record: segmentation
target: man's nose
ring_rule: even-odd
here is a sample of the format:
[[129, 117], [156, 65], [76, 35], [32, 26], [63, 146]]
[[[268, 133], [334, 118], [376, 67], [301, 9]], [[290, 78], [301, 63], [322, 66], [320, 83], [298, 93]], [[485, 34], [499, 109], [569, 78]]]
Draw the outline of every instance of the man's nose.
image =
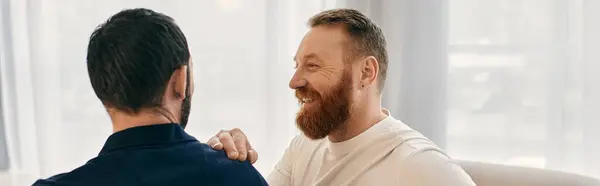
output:
[[292, 89], [297, 89], [306, 86], [307, 82], [305, 78], [301, 75], [301, 73], [296, 72], [293, 76], [289, 83], [289, 87]]

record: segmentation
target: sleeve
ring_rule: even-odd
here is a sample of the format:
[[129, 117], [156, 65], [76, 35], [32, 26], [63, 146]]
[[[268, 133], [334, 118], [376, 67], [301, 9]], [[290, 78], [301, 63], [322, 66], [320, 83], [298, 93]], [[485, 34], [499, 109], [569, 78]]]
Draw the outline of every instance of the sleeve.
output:
[[400, 172], [400, 181], [399, 185], [424, 186], [437, 186], [441, 185], [448, 186], [475, 186], [475, 184], [470, 177], [460, 166], [445, 155], [435, 150], [429, 150], [423, 151], [408, 156]]
[[296, 154], [301, 145], [302, 136], [298, 135], [293, 139], [288, 147], [279, 161], [275, 166], [273, 171], [269, 175], [267, 179], [269, 184], [273, 186], [287, 186], [292, 185], [291, 182], [293, 163], [295, 159], [294, 154]]

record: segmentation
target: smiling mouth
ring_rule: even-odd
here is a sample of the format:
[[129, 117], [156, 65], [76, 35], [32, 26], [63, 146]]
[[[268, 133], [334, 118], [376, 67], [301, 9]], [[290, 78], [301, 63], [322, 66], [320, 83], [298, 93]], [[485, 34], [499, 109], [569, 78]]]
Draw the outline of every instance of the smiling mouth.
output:
[[302, 98], [301, 101], [304, 105], [304, 103], [309, 103], [313, 102], [313, 99], [307, 98]]
[[309, 107], [313, 107], [317, 102], [319, 100], [315, 99], [307, 98], [304, 98], [300, 99], [300, 106], [303, 108]]

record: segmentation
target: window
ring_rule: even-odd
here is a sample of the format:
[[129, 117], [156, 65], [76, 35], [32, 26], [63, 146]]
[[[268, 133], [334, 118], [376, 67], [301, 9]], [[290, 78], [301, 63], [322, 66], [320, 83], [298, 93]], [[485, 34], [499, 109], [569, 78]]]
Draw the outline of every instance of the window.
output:
[[600, 147], [596, 145], [600, 132], [598, 111], [600, 106], [600, 86], [597, 82], [599, 71], [597, 48], [600, 42], [597, 9], [600, 3], [593, 0], [458, 0], [426, 1], [370, 1], [346, 0], [345, 6], [358, 9], [369, 14], [382, 28], [387, 37], [390, 62], [383, 103], [392, 112], [394, 116], [425, 135], [446, 150], [450, 156], [457, 159], [553, 169], [600, 177]]
[[489, 1], [471, 0], [449, 0], [448, 97], [448, 150], [450, 154], [463, 159], [482, 160], [498, 163], [522, 165], [543, 168], [567, 169], [582, 171], [581, 153], [581, 124], [576, 118], [575, 111], [580, 103], [581, 85], [575, 81], [579, 61], [571, 48], [579, 41], [569, 33], [574, 31], [571, 22], [577, 21], [575, 12], [570, 9], [573, 1], [521, 0]]

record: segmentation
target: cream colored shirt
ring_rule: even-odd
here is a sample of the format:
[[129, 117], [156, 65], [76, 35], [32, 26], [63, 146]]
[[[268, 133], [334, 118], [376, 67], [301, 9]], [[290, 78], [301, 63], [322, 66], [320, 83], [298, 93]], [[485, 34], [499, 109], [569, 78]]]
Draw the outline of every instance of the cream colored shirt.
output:
[[367, 130], [351, 139], [343, 142], [333, 143], [326, 138], [321, 140], [311, 140], [302, 135], [295, 137], [274, 170], [268, 177], [269, 184], [275, 186], [343, 186], [347, 185], [366, 186], [466, 186], [475, 185], [472, 180], [459, 165], [454, 162], [440, 149], [423, 135], [390, 116], [386, 110], [387, 117]]

